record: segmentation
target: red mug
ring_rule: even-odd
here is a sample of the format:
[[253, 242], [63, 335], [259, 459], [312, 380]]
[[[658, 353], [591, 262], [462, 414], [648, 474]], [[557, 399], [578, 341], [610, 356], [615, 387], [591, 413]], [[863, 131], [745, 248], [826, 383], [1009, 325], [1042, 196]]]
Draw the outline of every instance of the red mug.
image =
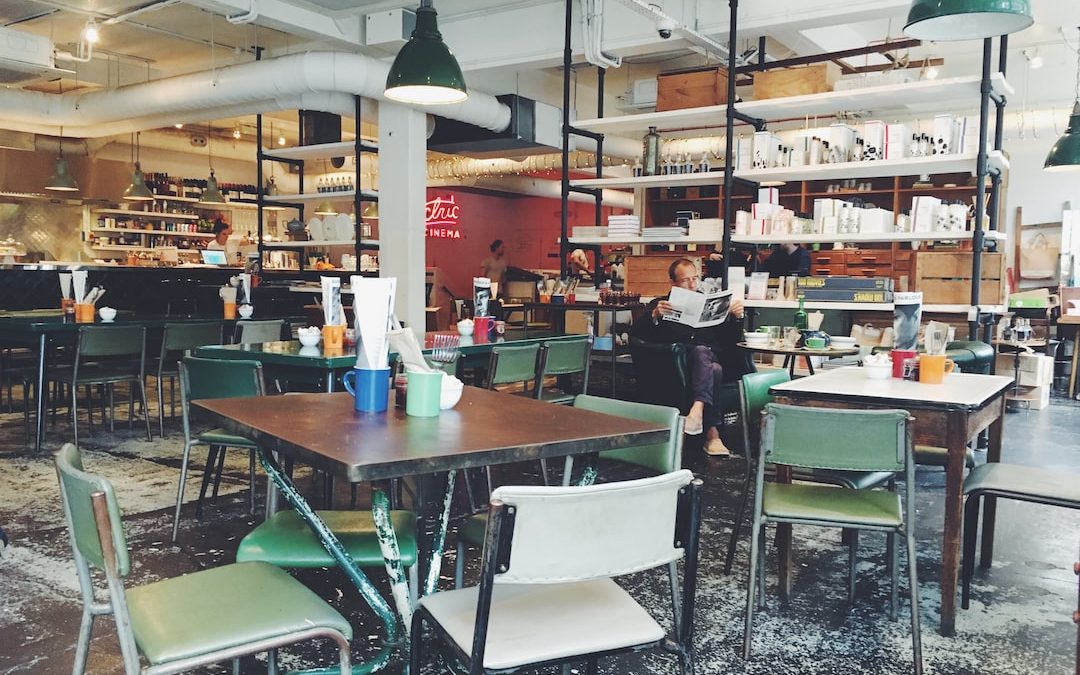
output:
[[913, 350], [897, 350], [893, 349], [890, 353], [892, 361], [892, 377], [900, 379], [904, 379], [904, 366], [905, 360], [914, 358], [917, 353]]
[[474, 340], [479, 343], [488, 341], [490, 337], [490, 333], [493, 327], [493, 321], [491, 317], [482, 316], [484, 317], [474, 317], [473, 321], [474, 325]]

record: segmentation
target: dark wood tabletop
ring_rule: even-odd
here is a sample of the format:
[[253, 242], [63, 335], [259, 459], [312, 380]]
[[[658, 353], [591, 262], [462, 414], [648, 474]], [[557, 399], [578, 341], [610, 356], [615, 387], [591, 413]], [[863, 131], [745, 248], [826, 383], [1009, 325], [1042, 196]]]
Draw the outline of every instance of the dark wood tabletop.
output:
[[467, 386], [458, 405], [432, 418], [412, 417], [392, 405], [386, 413], [361, 413], [354, 410], [352, 396], [346, 393], [275, 396], [193, 401], [193, 405], [209, 414], [215, 423], [259, 442], [263, 448], [279, 451], [354, 482], [375, 480], [541, 458], [581, 454], [667, 440], [667, 427]]

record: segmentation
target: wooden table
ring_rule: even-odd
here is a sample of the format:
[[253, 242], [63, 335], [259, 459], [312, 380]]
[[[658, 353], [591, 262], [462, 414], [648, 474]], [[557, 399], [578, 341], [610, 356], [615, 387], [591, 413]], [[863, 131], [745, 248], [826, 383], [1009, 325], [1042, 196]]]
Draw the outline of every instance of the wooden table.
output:
[[[224, 320], [220, 316], [206, 317], [184, 316], [137, 316], [124, 311], [112, 322], [77, 323], [64, 317], [60, 310], [50, 311], [34, 310], [30, 311], [0, 314], [0, 344], [7, 346], [24, 346], [32, 349], [36, 347], [38, 357], [35, 395], [36, 419], [35, 452], [40, 452], [44, 434], [45, 378], [50, 345], [59, 343], [74, 344], [78, 330], [83, 326], [104, 325], [134, 325], [153, 330], [162, 328], [168, 323], [187, 323], [218, 322], [227, 327], [233, 327], [239, 319]], [[286, 323], [303, 319], [300, 317], [284, 317]]]
[[1078, 356], [1080, 356], [1080, 315], [1062, 315], [1057, 320], [1058, 326], [1063, 325], [1071, 327], [1073, 331], [1073, 346], [1070, 370], [1069, 373], [1069, 383], [1068, 394], [1070, 399], [1074, 398], [1076, 387], [1078, 360]]
[[[261, 450], [284, 454], [353, 482], [375, 481], [418, 475], [429, 481], [420, 504], [422, 519], [421, 538], [420, 576], [424, 591], [433, 592], [438, 579], [454, 475], [458, 469], [587, 453], [667, 440], [669, 430], [663, 426], [466, 386], [458, 406], [431, 418], [412, 417], [391, 405], [387, 413], [360, 413], [353, 410], [353, 398], [344, 393], [222, 399], [193, 401], [194, 405], [209, 414], [214, 424], [257, 441]], [[392, 570], [396, 561], [388, 560], [394, 598], [407, 630], [411, 613], [403, 576]], [[346, 570], [376, 613], [385, 602], [374, 590], [362, 572], [354, 567]], [[321, 523], [299, 495], [286, 493], [299, 513], [310, 515], [309, 523], [319, 535]], [[377, 523], [385, 514], [385, 498], [372, 499]], [[392, 528], [388, 528], [387, 543], [394, 552], [397, 545]], [[445, 475], [446, 488], [441, 490], [436, 475]], [[288, 479], [279, 475], [273, 479], [280, 484]]]
[[[338, 376], [356, 365], [357, 353], [354, 346], [348, 346], [341, 349], [326, 350], [323, 343], [310, 347], [304, 347], [297, 340], [237, 345], [218, 345], [202, 347], [195, 351], [196, 356], [206, 358], [257, 360], [264, 365], [276, 368], [286, 380], [290, 372], [317, 373], [318, 379], [325, 382], [326, 391], [333, 393]], [[583, 335], [561, 335], [525, 338], [523, 331], [508, 331], [506, 337], [491, 341], [479, 341], [470, 336], [462, 336], [459, 343], [460, 358], [457, 365], [459, 369], [470, 360], [484, 359], [489, 356], [493, 347], [500, 345], [519, 345], [552, 341], [579, 339]], [[434, 336], [440, 334], [457, 335], [456, 332], [430, 332], [425, 334], [423, 347], [425, 352], [433, 347]]]
[[737, 346], [754, 352], [768, 354], [782, 354], [785, 358], [783, 366], [789, 369], [789, 374], [794, 378], [795, 367], [799, 356], [804, 356], [810, 376], [814, 376], [815, 372], [810, 357], [815, 356], [829, 358], [833, 358], [858, 354], [860, 350], [856, 347], [844, 348], [829, 347], [822, 349], [813, 349], [802, 347], [789, 347], [782, 345], [753, 346], [745, 342], [739, 342]]
[[[956, 373], [947, 375], [943, 384], [935, 385], [897, 379], [875, 380], [867, 378], [859, 367], [844, 367], [774, 386], [769, 390], [777, 402], [794, 405], [865, 409], [880, 408], [897, 408], [907, 410], [914, 418], [914, 443], [947, 448], [944, 525], [941, 579], [941, 633], [948, 636], [954, 633], [956, 588], [960, 561], [962, 509], [962, 488], [967, 442], [982, 430], [989, 427], [988, 463], [1000, 461], [1005, 394], [1013, 382], [1012, 377]], [[780, 580], [781, 592], [786, 597], [791, 583], [790, 526], [778, 526], [777, 534], [781, 549]], [[994, 500], [987, 500], [981, 549], [986, 560], [992, 557], [995, 505]]]

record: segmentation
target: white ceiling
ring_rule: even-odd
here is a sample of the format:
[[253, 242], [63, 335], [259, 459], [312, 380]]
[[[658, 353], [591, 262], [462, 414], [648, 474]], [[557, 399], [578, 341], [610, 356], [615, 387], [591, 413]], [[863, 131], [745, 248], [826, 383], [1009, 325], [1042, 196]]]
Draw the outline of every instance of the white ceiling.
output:
[[[36, 82], [29, 87], [52, 91], [82, 87], [112, 87], [252, 60], [255, 47], [264, 48], [269, 56], [313, 49], [334, 49], [359, 52], [378, 58], [391, 58], [395, 45], [366, 45], [363, 16], [400, 7], [415, 8], [413, 0], [3, 0], [0, 4], [0, 25], [49, 37], [60, 50], [74, 50], [84, 23], [90, 18], [105, 23], [91, 64], [62, 64], [77, 71], [76, 77], [59, 82]], [[563, 0], [443, 0], [435, 2], [444, 38], [457, 55], [471, 87], [497, 94], [512, 91], [560, 105]], [[757, 0], [743, 3], [740, 13], [740, 45], [753, 46], [760, 35], [768, 36], [770, 55], [780, 58], [869, 44], [900, 37], [909, 0]], [[1032, 0], [1037, 22], [1031, 29], [1010, 37], [1010, 78], [1025, 84], [1029, 104], [1065, 105], [1072, 99], [1073, 54], [1064, 45], [1061, 30], [1064, 26], [1075, 45], [1080, 16], [1080, 1]], [[705, 62], [705, 57], [687, 50], [686, 42], [659, 40], [650, 21], [626, 8], [620, 0], [606, 0], [604, 52], [630, 57], [621, 71], [609, 71], [608, 96], [618, 95], [635, 80], [662, 70]], [[726, 42], [728, 4], [720, 1], [658, 0], [665, 12], [695, 25], [700, 32]], [[946, 75], [977, 73], [981, 44], [974, 42], [925, 45], [910, 51], [910, 60], [943, 56]], [[582, 116], [589, 116], [591, 72], [580, 70], [576, 91]], [[1028, 74], [1020, 50], [1037, 46], [1047, 58], [1041, 72]], [[254, 6], [260, 13], [254, 24], [234, 25], [225, 18], [249, 11]], [[851, 65], [881, 63], [882, 56], [848, 60]], [[221, 126], [251, 123], [247, 120], [227, 120]]]

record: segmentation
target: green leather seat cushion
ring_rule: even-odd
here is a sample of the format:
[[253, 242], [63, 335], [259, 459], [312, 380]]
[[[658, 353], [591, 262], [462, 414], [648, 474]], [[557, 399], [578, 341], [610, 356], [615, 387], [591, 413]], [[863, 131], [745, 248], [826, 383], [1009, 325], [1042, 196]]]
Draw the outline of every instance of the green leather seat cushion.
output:
[[[238, 561], [264, 561], [284, 568], [310, 568], [335, 566], [336, 562], [323, 547], [307, 524], [293, 510], [284, 510], [274, 514], [241, 540], [236, 555]], [[361, 568], [383, 566], [384, 559], [377, 537], [373, 516], [369, 511], [316, 511], [317, 515], [323, 520]], [[416, 515], [408, 511], [390, 511], [390, 520], [396, 534], [402, 565], [413, 566], [417, 559]]]
[[199, 434], [197, 438], [197, 442], [210, 445], [219, 445], [233, 447], [255, 448], [258, 445], [253, 441], [245, 437], [231, 434], [220, 428], [215, 428]]
[[483, 545], [488, 518], [486, 513], [480, 513], [471, 516], [464, 521], [459, 529], [458, 534], [459, 539], [465, 542], [478, 546]]
[[1007, 496], [1011, 494], [1019, 498], [1033, 501], [1062, 502], [1072, 502], [1076, 508], [1080, 508], [1080, 476], [1075, 473], [1058, 471], [1001, 463], [986, 463], [974, 469], [968, 476], [964, 483], [964, 494], [987, 491]]
[[318, 627], [332, 628], [351, 638], [352, 628], [342, 616], [314, 593], [275, 566], [259, 562], [248, 562], [214, 568], [129, 589], [126, 594], [135, 640], [140, 650], [153, 665], [200, 655], [242, 644]]
[[886, 527], [898, 527], [903, 521], [900, 497], [897, 493], [881, 490], [851, 490], [818, 485], [765, 483], [763, 493], [763, 513], [772, 518], [810, 520], [847, 524]]
[[[913, 449], [914, 458], [917, 465], [941, 466], [946, 466], [948, 458], [948, 453], [947, 448], [934, 446], [920, 445], [915, 445]], [[965, 453], [965, 466], [970, 469], [975, 467], [975, 454], [969, 447]]]
[[809, 470], [795, 469], [793, 473], [793, 479], [825, 483], [842, 486], [850, 489], [863, 490], [883, 485], [896, 476], [892, 473], [877, 471], [846, 471], [826, 469], [815, 469]]
[[549, 390], [542, 392], [540, 400], [549, 403], [567, 405], [572, 404], [576, 396], [573, 394], [568, 394], [558, 390]]

